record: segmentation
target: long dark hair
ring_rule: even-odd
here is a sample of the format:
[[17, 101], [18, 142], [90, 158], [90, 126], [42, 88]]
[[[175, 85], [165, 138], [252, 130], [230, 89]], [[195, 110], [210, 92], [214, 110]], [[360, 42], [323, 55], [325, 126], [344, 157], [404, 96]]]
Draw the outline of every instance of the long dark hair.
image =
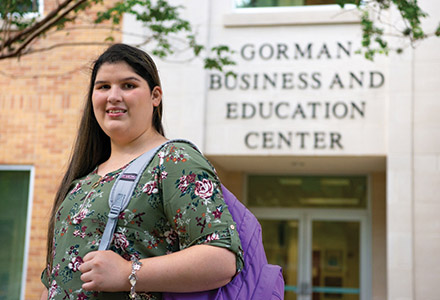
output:
[[[98, 165], [106, 161], [110, 156], [111, 150], [110, 139], [104, 132], [99, 125], [94, 115], [92, 103], [92, 95], [97, 74], [101, 66], [105, 63], [112, 63], [125, 62], [132, 68], [134, 72], [146, 80], [151, 91], [157, 86], [161, 86], [160, 80], [156, 65], [150, 56], [143, 51], [131, 46], [123, 44], [114, 44], [103, 53], [99, 57], [94, 63], [92, 70], [88, 94], [73, 150], [69, 163], [68, 168], [63, 178], [55, 197], [48, 228], [47, 253], [46, 259], [48, 267], [52, 268], [52, 257], [54, 232], [55, 216], [62, 202], [69, 191], [73, 181], [88, 174]], [[162, 124], [162, 101], [159, 105], [154, 107], [152, 120], [153, 126], [157, 132], [164, 136], [164, 132]]]

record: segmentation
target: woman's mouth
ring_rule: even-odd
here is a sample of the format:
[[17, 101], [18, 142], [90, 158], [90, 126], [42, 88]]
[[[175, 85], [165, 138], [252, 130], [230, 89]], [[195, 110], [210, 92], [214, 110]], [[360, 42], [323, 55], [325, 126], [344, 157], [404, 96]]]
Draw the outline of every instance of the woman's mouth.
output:
[[127, 111], [128, 110], [120, 109], [110, 109], [105, 112], [111, 117], [117, 117], [122, 115], [126, 113]]

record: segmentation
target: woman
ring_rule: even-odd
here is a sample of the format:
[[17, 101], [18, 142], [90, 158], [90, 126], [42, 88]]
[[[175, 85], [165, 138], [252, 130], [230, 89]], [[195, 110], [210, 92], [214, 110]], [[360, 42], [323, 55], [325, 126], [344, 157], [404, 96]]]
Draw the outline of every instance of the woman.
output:
[[[110, 251], [97, 251], [107, 219], [109, 193], [118, 174], [138, 156], [166, 142], [161, 122], [162, 104], [162, 91], [157, 70], [153, 60], [145, 52], [123, 44], [116, 44], [107, 49], [96, 61], [92, 71], [89, 92], [70, 164], [57, 193], [49, 226], [47, 266], [42, 275], [42, 281], [46, 287], [42, 294], [41, 299], [127, 299], [131, 288], [143, 299], [161, 299], [161, 292], [188, 292], [214, 289], [227, 284], [243, 265], [240, 241], [231, 216], [224, 202], [219, 181], [214, 169], [204, 157], [187, 143], [173, 142], [160, 148], [142, 175], [128, 206], [120, 215]], [[137, 280], [133, 285], [128, 278], [135, 268]]]

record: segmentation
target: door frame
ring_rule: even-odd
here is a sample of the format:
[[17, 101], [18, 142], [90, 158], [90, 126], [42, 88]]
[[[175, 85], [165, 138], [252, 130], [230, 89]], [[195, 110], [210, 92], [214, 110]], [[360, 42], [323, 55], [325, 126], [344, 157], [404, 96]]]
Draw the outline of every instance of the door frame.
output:
[[[309, 282], [311, 288], [312, 274], [312, 221], [360, 221], [360, 262], [359, 287], [360, 291], [359, 296], [359, 300], [368, 300], [372, 299], [372, 217], [372, 203], [371, 194], [372, 183], [370, 174], [353, 174], [354, 176], [365, 175], [367, 182], [366, 209], [334, 209], [330, 208], [322, 209], [318, 208], [264, 207], [255, 207], [247, 206], [258, 219], [277, 220], [294, 220], [298, 221], [298, 234], [297, 291], [302, 282]], [[247, 203], [247, 177], [254, 174], [244, 174], [244, 187], [245, 203]], [[308, 175], [323, 176], [341, 175], [350, 176], [350, 174], [297, 174], [290, 174], [296, 176]], [[311, 300], [311, 294], [307, 297], [298, 296], [296, 300]], [[273, 173], [264, 175], [282, 176], [287, 174], [279, 174]]]
[[33, 204], [34, 186], [35, 170], [34, 166], [30, 165], [0, 165], [0, 171], [24, 171], [29, 172], [29, 188], [27, 208], [26, 225], [26, 229], [24, 245], [23, 262], [21, 283], [20, 298], [21, 300], [25, 300], [25, 296], [27, 277], [27, 271], [29, 256], [29, 249], [31, 232], [32, 210]]
[[[360, 225], [360, 243], [359, 247], [360, 251], [360, 272], [359, 276], [360, 300], [367, 300], [371, 299], [372, 292], [371, 267], [371, 219], [368, 210], [352, 210], [330, 209], [308, 209], [286, 208], [249, 208], [258, 219], [267, 220], [294, 220], [298, 221], [298, 277], [297, 288], [306, 282], [311, 288], [312, 272], [312, 221], [357, 221]], [[312, 296], [302, 296], [298, 295], [298, 300], [309, 300]]]

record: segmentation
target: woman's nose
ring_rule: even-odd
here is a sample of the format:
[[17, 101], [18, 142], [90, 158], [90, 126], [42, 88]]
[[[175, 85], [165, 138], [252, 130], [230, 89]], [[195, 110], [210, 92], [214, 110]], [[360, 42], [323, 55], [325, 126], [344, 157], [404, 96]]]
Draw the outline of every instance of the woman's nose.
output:
[[108, 96], [107, 101], [111, 102], [115, 102], [122, 101], [122, 96], [121, 89], [117, 87], [112, 87], [109, 91], [109, 92]]

